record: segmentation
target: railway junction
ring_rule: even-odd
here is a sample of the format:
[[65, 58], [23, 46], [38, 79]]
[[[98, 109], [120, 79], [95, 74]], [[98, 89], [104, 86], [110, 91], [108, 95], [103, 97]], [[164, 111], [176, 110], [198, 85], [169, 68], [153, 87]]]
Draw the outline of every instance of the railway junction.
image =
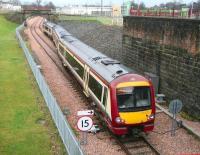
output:
[[[187, 130], [183, 128], [177, 129], [175, 137], [171, 137], [171, 133], [167, 131], [171, 130], [171, 118], [163, 112], [163, 108], [160, 112], [159, 109], [156, 117], [155, 128], [153, 132], [147, 135], [143, 135], [140, 139], [140, 137], [133, 138], [127, 137], [117, 138], [110, 133], [102, 124], [98, 116], [95, 115], [93, 119], [94, 123], [98, 125], [101, 131], [95, 134], [89, 133], [87, 135], [87, 145], [82, 145], [81, 148], [88, 154], [105, 154], [103, 153], [109, 154], [113, 153], [118, 154], [170, 154], [193, 153], [199, 153], [199, 140], [195, 138], [195, 136], [188, 134]], [[77, 119], [77, 111], [87, 109], [91, 109], [91, 101], [86, 98], [82, 92], [82, 88], [80, 86], [76, 81], [71, 74], [69, 70], [63, 67], [61, 62], [56, 53], [56, 49], [54, 45], [50, 39], [42, 33], [42, 24], [44, 19], [40, 17], [34, 17], [27, 20], [27, 27], [24, 32], [28, 39], [29, 45], [32, 50], [34, 58], [41, 67], [41, 70], [51, 90], [55, 96], [58, 102], [60, 107], [65, 115], [71, 126], [77, 133], [77, 137], [81, 142], [82, 136], [77, 129], [76, 127]], [[190, 123], [195, 126], [199, 126], [198, 122], [195, 124]], [[188, 147], [188, 142], [190, 142], [191, 147]]]

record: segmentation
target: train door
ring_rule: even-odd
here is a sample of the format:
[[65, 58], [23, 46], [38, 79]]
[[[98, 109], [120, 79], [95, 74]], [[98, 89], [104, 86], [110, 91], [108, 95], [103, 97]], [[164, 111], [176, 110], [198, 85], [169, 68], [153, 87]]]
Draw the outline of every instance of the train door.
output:
[[52, 38], [52, 28], [49, 29], [49, 31]]
[[111, 106], [109, 100], [109, 94], [108, 96], [109, 92], [109, 90], [105, 85], [102, 92], [101, 104], [102, 103], [103, 110], [105, 111], [106, 115], [105, 116], [108, 121], [110, 117], [111, 119]]
[[88, 66], [86, 64], [84, 67], [83, 83], [83, 85], [84, 91], [83, 91], [88, 98], [89, 96], [88, 86], [89, 78], [89, 70], [90, 70]]
[[106, 112], [107, 97], [107, 88], [104, 86], [103, 88], [101, 101], [102, 105], [102, 106]]

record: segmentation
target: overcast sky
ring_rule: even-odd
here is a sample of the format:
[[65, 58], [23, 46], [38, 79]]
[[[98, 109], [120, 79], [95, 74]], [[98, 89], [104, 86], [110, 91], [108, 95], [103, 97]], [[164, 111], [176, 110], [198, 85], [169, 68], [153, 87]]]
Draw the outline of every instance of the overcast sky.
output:
[[[101, 0], [42, 0], [43, 3], [49, 3], [47, 2], [51, 1], [57, 6], [64, 6], [70, 4], [100, 4], [101, 2]], [[193, 0], [135, 0], [136, 4], [137, 3], [140, 1], [144, 2], [146, 6], [151, 6], [158, 5], [162, 3], [164, 3], [176, 1], [186, 3], [188, 3], [193, 2], [191, 1]], [[103, 0], [103, 4], [105, 5], [112, 4], [121, 4], [124, 2], [122, 1], [126, 1], [128, 0]], [[21, 0], [22, 3], [31, 3], [37, 1], [35, 0]], [[198, 0], [194, 0], [192, 1], [194, 2]]]

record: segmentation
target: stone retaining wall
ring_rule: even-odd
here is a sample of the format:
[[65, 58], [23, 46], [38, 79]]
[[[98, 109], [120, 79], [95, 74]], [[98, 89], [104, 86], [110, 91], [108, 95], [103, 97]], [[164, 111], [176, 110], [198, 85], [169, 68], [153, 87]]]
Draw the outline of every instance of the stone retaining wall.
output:
[[200, 21], [196, 20], [161, 18], [139, 17], [124, 17], [123, 42], [122, 58], [121, 59], [126, 65], [132, 68], [141, 73], [148, 72], [154, 73], [160, 77], [159, 92], [166, 95], [168, 100], [178, 98], [182, 100], [184, 105], [184, 110], [196, 117], [200, 119], [200, 34], [199, 30], [200, 26]]

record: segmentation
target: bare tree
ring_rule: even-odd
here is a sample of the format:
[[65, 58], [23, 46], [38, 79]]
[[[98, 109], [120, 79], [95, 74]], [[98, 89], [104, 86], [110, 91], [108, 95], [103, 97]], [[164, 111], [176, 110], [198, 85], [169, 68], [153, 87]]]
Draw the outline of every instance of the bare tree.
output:
[[36, 3], [39, 8], [40, 4], [41, 6], [42, 0], [36, 0]]
[[144, 2], [140, 2], [142, 3], [138, 4], [140, 9], [143, 9], [141, 10], [146, 9], [145, 3]]
[[49, 3], [44, 6], [46, 6], [52, 9], [55, 9], [56, 8], [54, 4], [52, 4], [54, 3], [50, 1]]
[[139, 8], [142, 9], [146, 9], [145, 3], [143, 2], [142, 2], [138, 4], [133, 1], [131, 2], [131, 6], [135, 8], [135, 9]]

